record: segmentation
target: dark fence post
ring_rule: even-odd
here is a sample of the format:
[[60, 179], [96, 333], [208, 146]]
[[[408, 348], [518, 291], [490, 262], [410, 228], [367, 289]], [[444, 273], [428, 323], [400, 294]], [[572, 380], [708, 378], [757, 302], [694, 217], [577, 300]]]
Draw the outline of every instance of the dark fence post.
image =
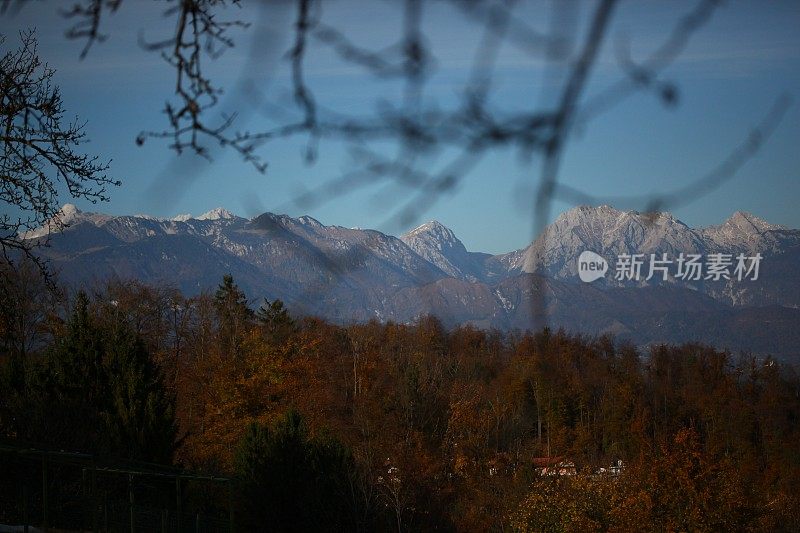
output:
[[96, 474], [96, 466], [93, 457], [92, 461], [91, 472], [91, 486], [92, 518], [92, 531], [97, 533], [98, 529], [98, 519], [97, 515], [98, 505], [97, 493]]
[[135, 533], [135, 514], [134, 503], [133, 480], [133, 475], [129, 473], [128, 480], [129, 503], [130, 513], [130, 532]]
[[233, 533], [234, 529], [234, 519], [233, 496], [233, 488], [232, 483], [234, 482], [230, 478], [227, 483], [228, 487], [228, 495], [229, 517], [229, 533]]
[[176, 475], [176, 507], [177, 513], [176, 517], [177, 525], [177, 531], [180, 533], [181, 529], [182, 507], [181, 484], [181, 480], [180, 475]]
[[24, 533], [28, 533], [29, 529], [29, 511], [28, 506], [29, 492], [28, 487], [27, 476], [23, 475], [23, 513]]
[[91, 503], [91, 499], [89, 498], [87, 482], [87, 470], [85, 466], [81, 470], [81, 492], [82, 500], [84, 507], [84, 513], [82, 529], [86, 525], [86, 521], [90, 520], [89, 514], [90, 514]]
[[43, 499], [42, 503], [43, 513], [43, 523], [44, 527], [49, 527], [48, 514], [48, 490], [47, 467], [47, 460], [44, 455], [42, 458], [42, 483]]

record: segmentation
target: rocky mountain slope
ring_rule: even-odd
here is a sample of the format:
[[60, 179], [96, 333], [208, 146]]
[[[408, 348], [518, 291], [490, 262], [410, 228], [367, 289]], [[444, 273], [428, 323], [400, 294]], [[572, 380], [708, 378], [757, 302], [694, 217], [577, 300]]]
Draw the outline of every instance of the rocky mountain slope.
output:
[[[338, 322], [377, 320], [411, 321], [424, 314], [436, 314], [448, 325], [470, 323], [480, 327], [529, 329], [546, 323], [589, 334], [614, 333], [640, 344], [699, 340], [734, 349], [793, 356], [800, 352], [800, 231], [770, 224], [750, 214], [737, 212], [721, 225], [692, 229], [668, 213], [647, 214], [620, 211], [610, 207], [577, 207], [564, 213], [529, 247], [498, 256], [468, 251], [452, 231], [437, 221], [429, 222], [398, 238], [375, 231], [327, 226], [308, 216], [296, 218], [268, 213], [247, 220], [219, 207], [200, 216], [182, 215], [170, 219], [85, 213], [65, 204], [60, 216], [68, 228], [50, 235], [49, 246], [38, 249], [70, 284], [98, 283], [110, 277], [131, 278], [175, 286], [190, 295], [215, 288], [224, 273], [231, 273], [253, 300], [281, 298], [297, 313], [317, 314]], [[758, 279], [681, 280], [674, 277], [615, 280], [614, 269], [619, 254], [643, 254], [646, 259], [651, 253], [672, 258], [685, 254], [762, 255]], [[588, 249], [607, 260], [610, 272], [596, 281], [584, 284], [578, 277], [578, 256]], [[46, 239], [48, 227], [25, 235], [31, 239]]]

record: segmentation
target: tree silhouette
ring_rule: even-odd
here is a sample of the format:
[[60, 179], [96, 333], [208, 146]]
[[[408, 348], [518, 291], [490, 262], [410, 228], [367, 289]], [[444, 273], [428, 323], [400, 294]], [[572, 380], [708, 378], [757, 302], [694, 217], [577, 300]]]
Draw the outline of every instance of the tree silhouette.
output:
[[250, 521], [246, 526], [255, 529], [267, 527], [275, 531], [341, 531], [354, 529], [359, 512], [352, 497], [352, 485], [356, 467], [351, 452], [337, 440], [329, 438], [310, 437], [302, 415], [291, 409], [273, 428], [252, 423], [243, 437], [238, 448], [235, 461], [237, 474], [241, 483], [240, 499], [243, 510]]
[[235, 283], [232, 276], [228, 274], [223, 277], [223, 283], [219, 285], [215, 295], [215, 305], [219, 321], [219, 331], [225, 353], [232, 356], [238, 355], [248, 326], [252, 321], [254, 313], [248, 306], [247, 298], [243, 292]]
[[93, 315], [89, 299], [84, 292], [78, 292], [64, 335], [54, 342], [41, 358], [24, 362], [25, 379], [23, 385], [10, 389], [6, 407], [12, 413], [1, 423], [0, 435], [12, 434], [20, 438], [45, 444], [120, 458], [167, 463], [171, 461], [176, 433], [173, 402], [166, 390], [159, 370], [151, 359], [142, 341], [124, 323], [118, 322], [109, 327], [100, 325]]
[[256, 318], [262, 324], [267, 336], [273, 343], [278, 344], [282, 342], [292, 333], [297, 329], [294, 321], [281, 300], [277, 299], [271, 302], [265, 299], [263, 304], [256, 312]]
[[[16, 209], [18, 214], [6, 212], [0, 216], [0, 245], [6, 259], [10, 260], [9, 252], [13, 249], [20, 250], [36, 260], [29, 252], [34, 242], [24, 238], [23, 232], [44, 226], [48, 231], [59, 230], [64, 226], [59, 213], [57, 186], [64, 184], [72, 198], [82, 198], [94, 202], [108, 200], [107, 187], [120, 184], [104, 174], [108, 165], [91, 156], [79, 152], [78, 147], [86, 141], [83, 122], [67, 121], [59, 88], [52, 81], [55, 71], [40, 59], [37, 50], [37, 41], [33, 30], [20, 33], [21, 44], [18, 49], [4, 53], [0, 61], [0, 151], [0, 198], [6, 205]], [[5, 45], [5, 37], [0, 36], [0, 45]]]

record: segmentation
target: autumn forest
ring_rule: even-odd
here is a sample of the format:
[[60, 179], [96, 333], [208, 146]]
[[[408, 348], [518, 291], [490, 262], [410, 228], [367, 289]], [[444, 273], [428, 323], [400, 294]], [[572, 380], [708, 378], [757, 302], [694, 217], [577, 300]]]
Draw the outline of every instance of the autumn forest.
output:
[[[6, 451], [25, 447], [81, 453], [107, 465], [134, 465], [227, 478], [227, 492], [210, 483], [189, 483], [176, 504], [173, 482], [138, 491], [135, 506], [160, 510], [164, 518], [179, 508], [229, 516], [236, 530], [455, 531], [719, 531], [723, 530], [796, 531], [800, 526], [800, 380], [795, 369], [770, 358], [727, 353], [699, 345], [635, 347], [609, 337], [586, 338], [552, 330], [500, 333], [466, 326], [447, 331], [435, 317], [424, 317], [412, 324], [378, 323], [336, 325], [311, 317], [295, 316], [279, 302], [249, 302], [230, 276], [223, 278], [217, 291], [190, 298], [168, 288], [116, 281], [90, 292], [53, 291], [35, 267], [22, 265], [2, 287], [0, 311], [0, 442]], [[21, 454], [1, 453], [0, 522], [21, 520], [22, 513], [35, 512], [43, 466]], [[61, 528], [87, 528], [87, 513], [68, 510], [85, 490], [86, 472], [55, 463], [48, 470], [50, 520]], [[104, 498], [134, 506], [134, 491], [122, 481], [105, 480]]]

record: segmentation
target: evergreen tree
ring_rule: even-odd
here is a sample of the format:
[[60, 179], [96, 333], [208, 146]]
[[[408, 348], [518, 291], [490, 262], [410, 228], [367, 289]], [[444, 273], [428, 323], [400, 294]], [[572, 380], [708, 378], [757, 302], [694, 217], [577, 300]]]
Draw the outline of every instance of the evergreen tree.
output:
[[25, 395], [18, 408], [27, 421], [18, 427], [18, 436], [34, 442], [87, 452], [102, 452], [103, 446], [99, 443], [104, 442], [102, 414], [108, 407], [108, 376], [104, 361], [103, 333], [91, 320], [88, 296], [82, 290], [77, 295], [64, 335], [47, 351], [41, 364], [31, 368], [28, 374]]
[[287, 339], [290, 335], [296, 331], [296, 327], [295, 322], [281, 300], [277, 299], [272, 302], [265, 299], [264, 302], [257, 312], [256, 317], [263, 326], [268, 338], [272, 343], [277, 344], [281, 343]]
[[242, 525], [248, 528], [275, 531], [331, 531], [352, 530], [357, 528], [358, 506], [354, 500], [352, 487], [355, 477], [355, 463], [348, 449], [337, 440], [330, 438], [310, 438], [305, 424], [298, 412], [292, 410], [272, 428], [252, 423], [239, 444], [235, 461], [235, 467], [240, 483], [240, 496]]
[[154, 462], [170, 463], [176, 432], [173, 402], [166, 392], [160, 373], [152, 361], [141, 339], [133, 335], [129, 329], [118, 326], [108, 340], [107, 359], [109, 382], [109, 405], [104, 417], [110, 449], [117, 453], [131, 459], [143, 459]]
[[229, 355], [239, 356], [246, 330], [253, 318], [254, 313], [248, 306], [247, 298], [234, 282], [233, 278], [230, 274], [226, 274], [216, 292], [214, 301], [219, 323], [219, 335], [221, 344], [225, 353]]
[[27, 373], [25, 390], [14, 404], [10, 418], [15, 426], [4, 431], [18, 438], [42, 445], [124, 458], [156, 462], [170, 462], [176, 434], [173, 403], [167, 394], [158, 370], [140, 339], [123, 322], [100, 328], [91, 316], [88, 297], [81, 291], [77, 296], [65, 333], [44, 356], [42, 362]]

